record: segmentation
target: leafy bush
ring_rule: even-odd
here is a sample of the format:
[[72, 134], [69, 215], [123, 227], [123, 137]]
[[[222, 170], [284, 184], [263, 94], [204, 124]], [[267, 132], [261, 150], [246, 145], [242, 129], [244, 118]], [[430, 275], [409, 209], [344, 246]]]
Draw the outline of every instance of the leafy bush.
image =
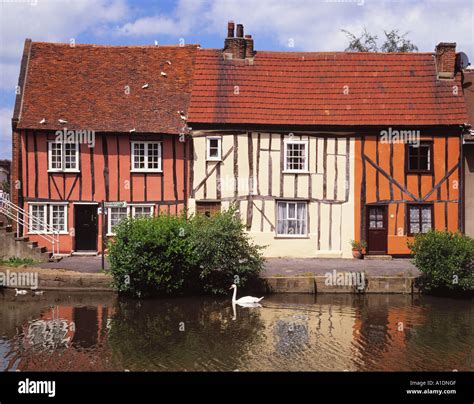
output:
[[179, 217], [164, 215], [152, 218], [126, 219], [114, 227], [115, 237], [109, 243], [109, 252], [110, 272], [113, 277], [113, 286], [121, 293], [137, 297], [146, 297], [156, 295], [169, 295], [186, 294], [199, 292], [219, 294], [228, 293], [229, 285], [237, 281], [242, 287], [250, 280], [256, 278], [263, 267], [263, 258], [260, 251], [261, 247], [255, 246], [245, 232], [244, 227], [235, 214], [235, 210], [231, 210], [211, 216], [196, 215], [187, 220], [184, 215]]
[[187, 283], [191, 282], [191, 262], [192, 254], [187, 232], [188, 224], [183, 216], [178, 217], [165, 215], [154, 218], [124, 219], [114, 229], [116, 235], [109, 245], [109, 260], [113, 277], [113, 285], [119, 292], [136, 297], [166, 294], [182, 293]]
[[439, 231], [434, 230], [424, 234], [420, 234], [416, 235], [414, 241], [407, 244], [414, 255], [414, 264], [424, 275], [422, 278], [422, 284], [423, 288], [429, 291], [441, 289], [464, 291], [468, 291], [474, 289], [474, 240], [471, 238], [458, 233]]
[[244, 230], [244, 226], [240, 220], [235, 214], [235, 208], [208, 217], [203, 215], [194, 216], [191, 221], [190, 239], [195, 260], [199, 266], [199, 277], [204, 291], [216, 294], [228, 294], [229, 284], [236, 283], [240, 286], [245, 286], [249, 280], [255, 279], [263, 268], [264, 260], [261, 253], [262, 247], [253, 244], [249, 236]]

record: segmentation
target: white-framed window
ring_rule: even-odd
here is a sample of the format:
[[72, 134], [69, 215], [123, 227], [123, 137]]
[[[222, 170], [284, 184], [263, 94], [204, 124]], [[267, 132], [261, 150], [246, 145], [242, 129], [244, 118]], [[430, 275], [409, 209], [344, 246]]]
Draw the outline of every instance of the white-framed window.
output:
[[304, 140], [285, 140], [284, 145], [284, 172], [308, 172], [308, 142]]
[[49, 215], [49, 222], [51, 227], [56, 231], [63, 233], [67, 233], [67, 205], [63, 204], [64, 205], [54, 205], [49, 205], [50, 210]]
[[57, 172], [79, 172], [79, 142], [66, 142], [48, 141], [48, 171]]
[[154, 206], [152, 205], [132, 205], [132, 217], [134, 218], [147, 217], [153, 217], [154, 213]]
[[276, 230], [278, 236], [296, 237], [307, 236], [307, 202], [285, 201], [277, 201], [277, 223]]
[[108, 216], [107, 214], [108, 221], [107, 234], [109, 235], [113, 235], [115, 234], [113, 230], [114, 226], [116, 226], [118, 223], [129, 215], [129, 207], [109, 207], [108, 210]]
[[162, 142], [139, 141], [141, 142], [131, 142], [131, 171], [140, 172], [162, 172]]
[[62, 234], [67, 233], [67, 203], [57, 204], [49, 204], [29, 203], [29, 228], [28, 232], [32, 234], [39, 233], [47, 233], [58, 232]]
[[222, 141], [221, 137], [207, 137], [206, 140], [206, 156], [207, 160], [212, 161], [221, 161], [221, 155]]
[[47, 204], [29, 204], [29, 233], [46, 233], [47, 215]]

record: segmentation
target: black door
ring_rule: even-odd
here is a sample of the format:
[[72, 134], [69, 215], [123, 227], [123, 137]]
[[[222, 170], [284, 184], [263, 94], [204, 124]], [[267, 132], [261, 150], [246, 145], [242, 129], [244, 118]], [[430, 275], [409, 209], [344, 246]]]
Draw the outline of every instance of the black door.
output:
[[367, 253], [370, 254], [380, 254], [382, 255], [387, 253], [388, 224], [387, 221], [387, 206], [367, 206], [367, 213], [368, 228]]
[[75, 205], [74, 215], [75, 217], [75, 233], [76, 251], [97, 251], [98, 220], [97, 211], [97, 205]]

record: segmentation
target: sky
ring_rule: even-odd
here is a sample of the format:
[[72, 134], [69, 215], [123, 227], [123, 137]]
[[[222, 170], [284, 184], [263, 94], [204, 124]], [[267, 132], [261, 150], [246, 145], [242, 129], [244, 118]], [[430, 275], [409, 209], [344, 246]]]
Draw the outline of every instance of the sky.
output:
[[37, 41], [88, 43], [120, 45], [169, 44], [199, 44], [203, 47], [222, 48], [228, 20], [244, 24], [245, 33], [253, 36], [256, 50], [305, 51], [343, 51], [349, 42], [342, 29], [358, 34], [365, 28], [382, 39], [384, 30], [399, 29], [401, 33], [408, 32], [408, 38], [423, 52], [432, 52], [438, 42], [457, 42], [457, 51], [465, 52], [474, 65], [474, 0], [231, 0], [0, 0], [0, 158], [11, 158], [11, 120], [23, 46], [25, 37]]

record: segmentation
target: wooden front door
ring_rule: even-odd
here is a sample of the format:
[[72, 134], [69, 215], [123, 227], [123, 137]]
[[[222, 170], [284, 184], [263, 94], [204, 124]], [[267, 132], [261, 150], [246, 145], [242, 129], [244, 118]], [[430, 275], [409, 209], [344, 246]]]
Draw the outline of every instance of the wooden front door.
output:
[[98, 222], [97, 209], [97, 205], [75, 205], [74, 211], [75, 221], [75, 251], [97, 251]]
[[367, 254], [381, 254], [379, 255], [387, 254], [387, 241], [388, 231], [387, 210], [387, 206], [377, 205], [379, 206], [367, 206], [367, 227], [368, 231], [367, 244]]

